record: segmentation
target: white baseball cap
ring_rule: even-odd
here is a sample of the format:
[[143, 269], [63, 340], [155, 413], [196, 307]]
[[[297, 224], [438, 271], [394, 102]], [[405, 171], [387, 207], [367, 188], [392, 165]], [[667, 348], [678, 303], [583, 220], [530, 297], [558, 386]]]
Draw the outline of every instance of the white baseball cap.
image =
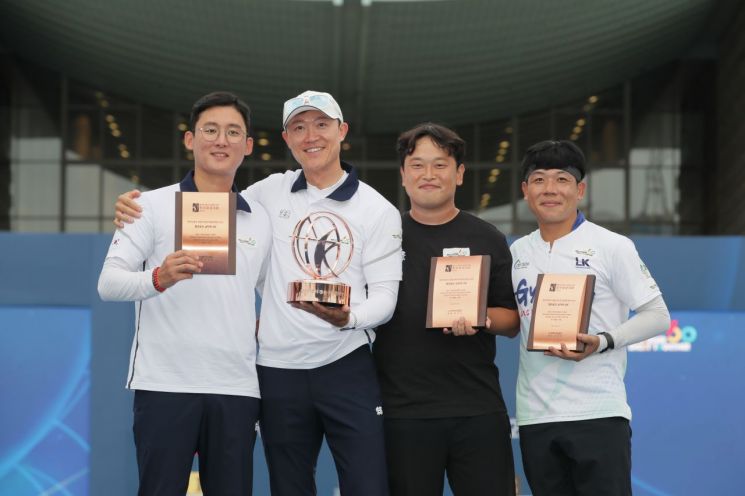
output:
[[343, 118], [341, 110], [338, 104], [330, 93], [312, 91], [308, 90], [297, 96], [286, 101], [283, 108], [283, 128], [285, 128], [290, 119], [299, 113], [310, 110], [319, 110], [330, 118], [337, 119], [343, 123]]

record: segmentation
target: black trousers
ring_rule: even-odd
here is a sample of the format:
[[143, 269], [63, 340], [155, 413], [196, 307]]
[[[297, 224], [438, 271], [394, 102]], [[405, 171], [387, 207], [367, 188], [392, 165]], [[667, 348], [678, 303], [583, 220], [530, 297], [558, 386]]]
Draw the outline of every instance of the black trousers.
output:
[[391, 496], [442, 496], [445, 473], [454, 496], [515, 496], [515, 478], [509, 419], [506, 413], [491, 414], [469, 417], [426, 419], [384, 419]]
[[376, 372], [369, 347], [363, 346], [333, 363], [313, 369], [284, 369], [256, 366], [262, 393], [261, 434], [269, 470], [272, 496], [310, 496], [316, 494], [314, 475], [318, 456], [324, 435], [334, 459], [338, 474], [341, 494], [345, 496], [384, 496], [388, 494], [385, 458], [382, 408]]
[[534, 496], [631, 496], [631, 429], [627, 419], [619, 417], [610, 417], [590, 420], [546, 423], [520, 427], [520, 442], [525, 473]]
[[139, 474], [139, 496], [183, 496], [186, 492], [195, 452], [199, 455], [200, 482], [205, 496], [244, 496], [252, 494], [253, 452], [256, 436], [255, 426], [259, 413], [259, 399], [250, 397], [208, 394], [174, 393], [136, 390], [134, 401], [134, 422], [133, 429], [136, 448]]

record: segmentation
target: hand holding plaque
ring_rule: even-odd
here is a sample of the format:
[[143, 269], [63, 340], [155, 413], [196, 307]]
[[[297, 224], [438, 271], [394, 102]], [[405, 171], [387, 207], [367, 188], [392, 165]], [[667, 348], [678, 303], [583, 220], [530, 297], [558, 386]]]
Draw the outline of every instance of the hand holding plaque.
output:
[[292, 236], [293, 256], [300, 267], [311, 279], [289, 282], [287, 302], [291, 303], [302, 302], [316, 302], [327, 305], [338, 306], [350, 305], [351, 287], [341, 282], [333, 282], [328, 279], [337, 278], [350, 264], [354, 249], [354, 243], [352, 233], [346, 221], [336, 214], [329, 212], [315, 212], [300, 220], [295, 227]]
[[490, 260], [490, 255], [480, 255], [476, 256], [465, 256], [431, 257], [430, 277], [426, 323], [426, 328], [450, 328], [456, 320], [463, 319], [475, 327], [482, 327], [486, 326], [487, 294], [489, 278]]
[[594, 290], [595, 276], [583, 274], [539, 274], [534, 299], [527, 349], [531, 351], [546, 351], [551, 347], [560, 349], [564, 344], [569, 351], [583, 352], [585, 344], [577, 339], [578, 334], [587, 333]]

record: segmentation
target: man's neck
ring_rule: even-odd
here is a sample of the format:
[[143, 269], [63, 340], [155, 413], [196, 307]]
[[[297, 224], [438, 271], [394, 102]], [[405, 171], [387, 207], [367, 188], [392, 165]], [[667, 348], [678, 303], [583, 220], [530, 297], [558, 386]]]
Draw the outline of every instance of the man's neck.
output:
[[307, 183], [319, 189], [324, 189], [333, 185], [339, 181], [343, 175], [344, 171], [341, 166], [340, 161], [334, 166], [330, 167], [326, 170], [309, 172], [304, 169], [304, 173]]
[[201, 192], [230, 192], [234, 181], [234, 177], [224, 176], [215, 176], [202, 173], [197, 168], [194, 175], [194, 181], [198, 191]]
[[541, 224], [539, 221], [539, 230], [543, 240], [553, 246], [553, 242], [565, 236], [571, 232], [577, 218], [577, 214], [566, 221], [559, 223], [549, 223]]
[[449, 222], [457, 216], [460, 211], [454, 204], [442, 208], [436, 209], [422, 209], [412, 205], [409, 214], [418, 223], [426, 225], [441, 225]]

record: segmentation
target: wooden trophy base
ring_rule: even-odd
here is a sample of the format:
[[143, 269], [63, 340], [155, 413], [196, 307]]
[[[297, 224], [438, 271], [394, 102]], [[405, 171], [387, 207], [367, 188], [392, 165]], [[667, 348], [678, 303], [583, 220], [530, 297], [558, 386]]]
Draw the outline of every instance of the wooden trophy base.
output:
[[351, 291], [351, 287], [343, 283], [318, 280], [304, 280], [291, 282], [288, 287], [288, 295], [287, 300], [289, 303], [300, 302], [317, 302], [321, 304], [332, 306], [340, 306], [349, 305]]

